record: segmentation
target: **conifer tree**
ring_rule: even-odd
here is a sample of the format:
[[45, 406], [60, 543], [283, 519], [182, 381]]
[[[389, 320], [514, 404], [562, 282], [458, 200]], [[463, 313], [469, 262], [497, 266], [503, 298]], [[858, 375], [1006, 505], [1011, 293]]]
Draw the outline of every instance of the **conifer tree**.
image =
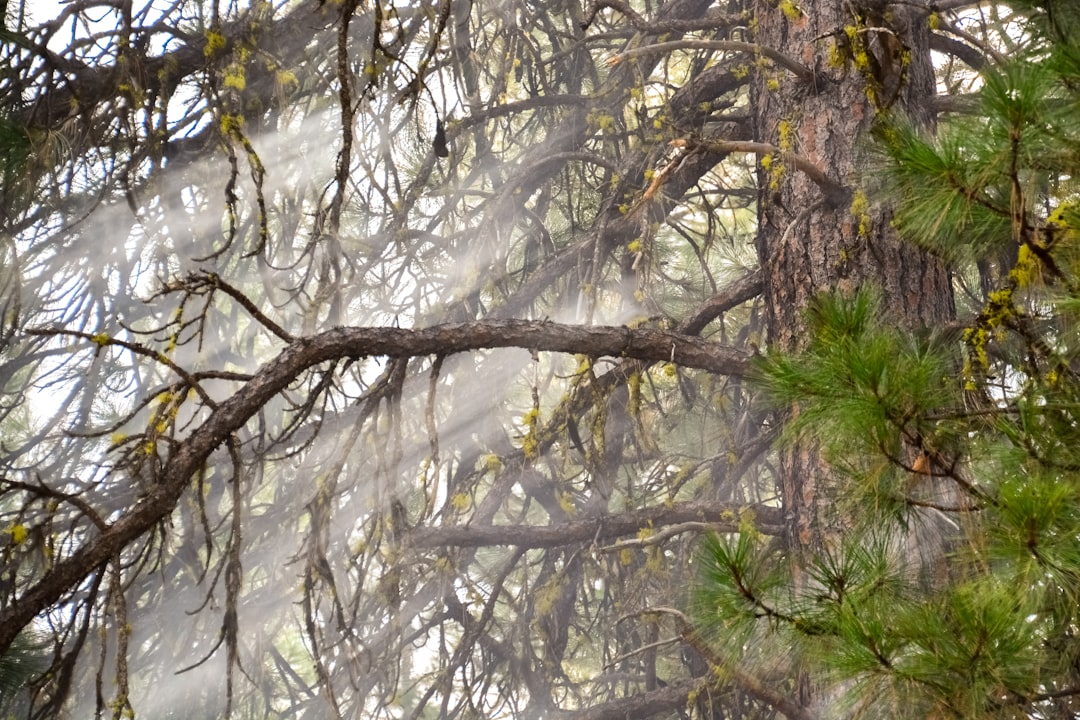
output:
[[961, 290], [957, 324], [912, 330], [889, 325], [879, 291], [869, 287], [819, 297], [806, 316], [812, 339], [800, 353], [769, 353], [759, 366], [759, 378], [778, 408], [788, 408], [785, 438], [818, 448], [840, 480], [836, 508], [848, 525], [841, 538], [795, 566], [796, 551], [748, 532], [711, 536], [702, 549], [702, 573], [694, 604], [699, 629], [719, 655], [778, 672], [807, 669], [819, 679], [823, 717], [1075, 718], [1080, 702], [1080, 428], [1075, 420], [1080, 412], [1080, 212], [1076, 184], [1080, 159], [1080, 9], [1070, 2], [1013, 3], [1029, 18], [1017, 33], [1026, 46], [1006, 63], [983, 70], [978, 112], [941, 125], [934, 135], [899, 117], [881, 119], [875, 129], [890, 196], [898, 202], [894, 223], [907, 240], [947, 261]]

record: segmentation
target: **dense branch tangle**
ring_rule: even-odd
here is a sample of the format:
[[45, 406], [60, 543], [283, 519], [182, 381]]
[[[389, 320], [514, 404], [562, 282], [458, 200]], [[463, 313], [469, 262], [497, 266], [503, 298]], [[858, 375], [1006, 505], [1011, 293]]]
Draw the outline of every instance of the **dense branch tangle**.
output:
[[[737, 2], [672, 1], [661, 5], [432, 1], [396, 6], [307, 2], [231, 9], [195, 1], [155, 7], [74, 0], [54, 19], [28, 17], [7, 49], [0, 121], [20, 131], [26, 158], [5, 190], [4, 360], [0, 646], [27, 625], [57, 638], [53, 672], [39, 680], [36, 704], [43, 715], [98, 677], [105, 711], [170, 715], [170, 688], [184, 688], [187, 716], [222, 713], [223, 669], [228, 669], [233, 714], [291, 716], [641, 716], [694, 705], [700, 713], [785, 707], [752, 679], [699, 691], [710, 666], [686, 641], [659, 642], [682, 629], [647, 610], [681, 602], [670, 590], [690, 583], [690, 548], [701, 529], [779, 531], [763, 415], [740, 380], [762, 331], [753, 250], [756, 154], [785, 156], [833, 202], [847, 190], [807, 158], [751, 138], [745, 105], [747, 73], [761, 70], [810, 87], [821, 79], [794, 58], [747, 42], [750, 9]], [[138, 672], [119, 693], [109, 681], [124, 664]], [[449, 157], [438, 159], [431, 142], [442, 127]]]

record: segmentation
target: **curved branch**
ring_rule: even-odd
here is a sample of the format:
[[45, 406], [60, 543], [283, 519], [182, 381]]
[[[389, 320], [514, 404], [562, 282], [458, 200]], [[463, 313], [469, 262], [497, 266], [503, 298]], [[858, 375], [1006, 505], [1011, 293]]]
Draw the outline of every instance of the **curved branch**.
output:
[[980, 72], [988, 65], [987, 55], [980, 50], [962, 41], [937, 33], [930, 33], [930, 46], [932, 50], [958, 58], [975, 71]]
[[699, 338], [672, 332], [622, 326], [586, 326], [543, 321], [515, 320], [479, 320], [439, 325], [422, 329], [411, 329], [380, 327], [348, 327], [338, 328], [298, 341], [291, 347], [300, 348], [313, 359], [303, 369], [328, 360], [350, 357], [412, 357], [428, 355], [446, 355], [483, 349], [516, 348], [539, 351], [632, 358], [657, 362], [671, 362], [678, 365], [728, 375], [743, 375], [750, 355], [742, 351]]
[[691, 335], [698, 335], [713, 320], [725, 312], [761, 294], [763, 290], [762, 272], [758, 269], [729, 284], [699, 306], [684, 320], [677, 326], [680, 332]]
[[[204, 465], [211, 453], [308, 368], [333, 360], [363, 356], [408, 357], [510, 347], [601, 356], [606, 355], [670, 362], [724, 374], [742, 374], [749, 360], [745, 353], [697, 338], [662, 331], [624, 327], [578, 326], [536, 321], [509, 320], [457, 323], [416, 330], [396, 328], [339, 328], [297, 340], [264, 366], [230, 398], [218, 404], [206, 421], [173, 451], [158, 482], [132, 510], [51, 569], [0, 614], [0, 656], [6, 651], [23, 627], [173, 511], [193, 475]], [[468, 533], [478, 533], [478, 528], [469, 528]]]
[[179, 376], [186, 386], [196, 391], [208, 406], [213, 407], [215, 403], [198, 381], [198, 377], [180, 366], [164, 354], [137, 343], [103, 335], [74, 330], [68, 330], [61, 328], [28, 328], [26, 334], [33, 337], [56, 337], [65, 336], [81, 339], [100, 347], [113, 346], [123, 348], [135, 354], [159, 363], [167, 367]]
[[699, 144], [703, 147], [714, 152], [727, 153], [742, 152], [753, 153], [759, 156], [775, 154], [784, 159], [791, 159], [796, 168], [802, 172], [820, 188], [830, 202], [837, 203], [845, 201], [850, 193], [848, 188], [828, 176], [823, 169], [806, 157], [784, 150], [771, 144], [751, 141], [713, 141]]

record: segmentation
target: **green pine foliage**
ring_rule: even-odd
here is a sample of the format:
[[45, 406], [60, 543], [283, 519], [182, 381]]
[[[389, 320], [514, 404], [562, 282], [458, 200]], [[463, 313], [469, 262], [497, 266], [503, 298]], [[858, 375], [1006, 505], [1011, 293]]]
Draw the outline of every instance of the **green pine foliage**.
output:
[[713, 537], [701, 548], [702, 572], [693, 607], [701, 630], [723, 657], [744, 662], [789, 648], [788, 670], [808, 670], [841, 713], [857, 717], [1062, 718], [1080, 714], [1080, 190], [1080, 8], [1069, 2], [1015, 3], [1029, 11], [1024, 48], [1005, 66], [984, 70], [978, 114], [946, 123], [931, 138], [896, 120], [881, 123], [876, 134], [889, 168], [888, 191], [897, 202], [894, 224], [912, 241], [948, 259], [959, 275], [980, 273], [982, 294], [971, 297], [957, 327], [910, 330], [894, 327], [873, 291], [820, 298], [809, 312], [811, 339], [796, 355], [770, 354], [760, 365], [759, 380], [779, 408], [787, 409], [786, 448], [814, 448], [835, 478], [836, 539], [811, 552], [769, 543], [751, 533]]
[[48, 665], [44, 644], [34, 636], [33, 632], [23, 632], [15, 641], [5, 654], [0, 655], [0, 717], [7, 718], [24, 717], [27, 711], [31, 681], [45, 670]]

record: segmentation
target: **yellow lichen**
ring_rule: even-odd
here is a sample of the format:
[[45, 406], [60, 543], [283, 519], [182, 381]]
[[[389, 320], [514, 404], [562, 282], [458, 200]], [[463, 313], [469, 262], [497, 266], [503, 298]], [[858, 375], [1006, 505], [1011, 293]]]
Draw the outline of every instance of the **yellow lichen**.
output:
[[224, 35], [214, 31], [207, 31], [206, 36], [206, 43], [204, 47], [204, 56], [208, 58], [214, 56], [217, 52], [225, 47], [226, 43], [226, 39]]
[[779, 190], [780, 186], [780, 182], [786, 173], [786, 165], [782, 162], [777, 161], [774, 159], [770, 161], [768, 168], [763, 162], [763, 166], [769, 173], [769, 189], [773, 191]]
[[660, 549], [654, 546], [650, 546], [646, 552], [646, 570], [651, 573], [659, 575], [667, 574], [668, 566], [664, 560], [664, 556]]
[[275, 79], [278, 87], [283, 89], [296, 87], [298, 84], [298, 80], [296, 76], [293, 72], [286, 70], [278, 70], [275, 75]]
[[219, 124], [220, 130], [223, 135], [232, 135], [241, 132], [244, 126], [244, 118], [240, 115], [226, 113], [222, 115]]
[[551, 613], [562, 594], [561, 591], [562, 581], [560, 575], [554, 576], [536, 590], [535, 594], [534, 607], [535, 616], [538, 618], [544, 617]]
[[560, 507], [568, 516], [572, 516], [576, 514], [577, 510], [576, 506], [575, 506], [571, 495], [560, 491], [557, 494], [557, 499]]
[[539, 422], [539, 410], [536, 408], [532, 408], [523, 415], [522, 422], [527, 430], [522, 438], [522, 449], [527, 459], [534, 459], [537, 457], [539, 448], [539, 440], [537, 436], [537, 429]]
[[858, 70], [862, 72], [866, 72], [870, 70], [871, 64], [868, 52], [864, 48], [860, 48], [854, 53], [853, 60], [855, 65]]
[[794, 128], [792, 123], [786, 119], [781, 119], [778, 124], [778, 143], [780, 148], [785, 151], [789, 151], [793, 149], [794, 145]]
[[234, 89], [240, 92], [244, 90], [246, 86], [246, 80], [243, 68], [236, 66], [232, 66], [223, 78], [223, 83], [224, 87]]
[[839, 43], [834, 42], [831, 46], [830, 49], [828, 61], [829, 66], [839, 69], [845, 68], [849, 58], [848, 53], [844, 51]]
[[1068, 225], [1065, 218], [1066, 214], [1072, 209], [1072, 203], [1060, 203], [1050, 214], [1047, 219], [1047, 224], [1059, 227], [1067, 227]]
[[[968, 328], [964, 333], [964, 339], [973, 354], [980, 369], [984, 372], [989, 369], [989, 360], [986, 347], [990, 337], [988, 330], [982, 327], [978, 328]], [[969, 356], [965, 361], [964, 374], [970, 381], [966, 384], [975, 385], [970, 379], [974, 376]]]
[[869, 214], [870, 204], [869, 200], [864, 190], [860, 188], [854, 192], [852, 201], [849, 210], [850, 214], [855, 218], [858, 224], [858, 233], [859, 237], [866, 237], [870, 231], [871, 219]]
[[1018, 288], [1022, 288], [1032, 283], [1038, 273], [1038, 260], [1036, 255], [1032, 251], [1030, 246], [1025, 243], [1019, 247], [1016, 263], [1009, 274], [1009, 278], [1015, 283]]

